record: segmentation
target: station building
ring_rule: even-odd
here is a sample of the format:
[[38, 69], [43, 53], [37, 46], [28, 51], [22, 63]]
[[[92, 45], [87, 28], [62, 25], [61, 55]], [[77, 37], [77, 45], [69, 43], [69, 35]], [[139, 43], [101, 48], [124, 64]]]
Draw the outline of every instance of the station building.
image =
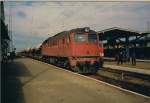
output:
[[8, 26], [5, 22], [5, 16], [4, 9], [4, 5], [3, 1], [0, 1], [1, 5], [0, 3], [1, 7], [0, 11], [1, 13], [0, 19], [1, 23], [0, 22], [1, 30], [1, 37], [0, 35], [1, 39], [1, 44], [0, 47], [1, 45], [0, 49], [1, 47], [0, 54], [0, 61], [1, 61], [5, 60], [10, 49], [9, 50], [10, 38], [8, 34]]
[[150, 47], [150, 33], [148, 32], [140, 32], [128, 29], [121, 28], [117, 27], [112, 27], [114, 28], [111, 28], [99, 31], [98, 33], [100, 38], [99, 39], [103, 42], [104, 46], [104, 56], [110, 58], [115, 58], [115, 57], [118, 53], [118, 52], [122, 51], [124, 55], [123, 54], [124, 58], [125, 61], [129, 60], [129, 59], [133, 52], [134, 53], [136, 54], [136, 58], [141, 59], [150, 59], [150, 53], [149, 55]]

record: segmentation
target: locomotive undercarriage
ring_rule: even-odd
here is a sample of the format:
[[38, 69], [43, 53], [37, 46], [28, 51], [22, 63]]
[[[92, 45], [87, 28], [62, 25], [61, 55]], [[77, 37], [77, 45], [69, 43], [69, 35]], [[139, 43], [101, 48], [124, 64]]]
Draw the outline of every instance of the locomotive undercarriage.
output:
[[57, 66], [62, 67], [69, 69], [70, 65], [69, 67], [69, 62], [68, 58], [64, 57], [60, 57], [50, 56], [43, 56], [43, 61]]
[[77, 62], [77, 65], [72, 67], [72, 69], [76, 72], [83, 74], [91, 73], [95, 73], [99, 70], [100, 66], [98, 62], [96, 62], [93, 64], [92, 64], [89, 62]]
[[97, 61], [93, 63], [86, 61], [79, 61], [75, 64], [77, 65], [71, 66], [71, 65], [69, 61], [69, 58], [65, 57], [61, 57], [49, 56], [43, 56], [43, 60], [42, 58], [43, 61], [54, 65], [68, 69], [75, 72], [84, 74], [91, 73], [95, 73], [101, 68], [99, 67], [103, 67], [102, 66], [103, 61], [101, 60], [97, 62]]

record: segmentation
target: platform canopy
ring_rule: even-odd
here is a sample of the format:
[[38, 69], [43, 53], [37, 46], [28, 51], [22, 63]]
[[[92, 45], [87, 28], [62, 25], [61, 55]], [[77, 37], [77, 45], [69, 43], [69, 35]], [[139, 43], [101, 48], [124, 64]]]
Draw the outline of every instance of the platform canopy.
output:
[[110, 40], [114, 39], [123, 38], [127, 38], [128, 36], [128, 38], [132, 36], [137, 36], [141, 35], [141, 33], [133, 30], [120, 28], [118, 27], [114, 27], [112, 28], [106, 29], [98, 32], [99, 36], [100, 36], [100, 40], [108, 40], [112, 39]]
[[146, 35], [147, 35], [147, 33], [143, 34], [145, 33], [140, 33], [140, 32], [128, 29], [125, 29], [117, 27], [113, 27], [113, 28], [106, 29], [98, 32], [99, 36], [99, 38], [101, 41], [105, 41], [106, 39], [107, 43], [104, 44], [108, 47], [108, 45], [112, 46], [113, 47], [117, 46], [117, 50], [119, 46], [119, 45], [123, 45], [123, 46], [125, 53], [125, 60], [128, 60], [129, 58], [130, 53], [129, 52], [129, 45], [131, 42], [131, 40], [128, 38], [132, 37], [136, 37], [135, 38], [133, 41], [132, 39], [132, 43], [135, 43], [140, 42], [140, 38], [141, 38]]

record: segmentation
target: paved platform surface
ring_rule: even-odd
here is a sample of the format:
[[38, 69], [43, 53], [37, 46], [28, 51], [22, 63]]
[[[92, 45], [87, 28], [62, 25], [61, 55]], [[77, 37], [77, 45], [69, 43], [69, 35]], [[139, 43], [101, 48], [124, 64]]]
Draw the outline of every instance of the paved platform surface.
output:
[[[123, 62], [123, 64], [118, 65], [120, 66], [132, 68], [136, 68], [141, 69], [150, 70], [150, 62], [147, 61], [149, 60], [140, 60], [139, 62], [139, 59], [136, 63], [136, 65], [132, 65], [132, 64], [131, 60], [130, 62]], [[113, 65], [117, 65], [117, 61], [114, 60], [114, 58], [108, 58], [110, 59], [105, 59], [105, 64]]]
[[142, 69], [135, 68], [127, 67], [120, 66], [116, 65], [111, 65], [105, 64], [104, 67], [107, 68], [111, 68], [112, 69], [125, 71], [137, 73], [143, 74], [150, 75], [150, 70]]
[[4, 93], [5, 98], [3, 98], [4, 103], [150, 103], [150, 99], [137, 95], [127, 92], [121, 90], [110, 86], [106, 84], [101, 83], [94, 80], [77, 75], [57, 68], [51, 65], [48, 65], [38, 61], [27, 58], [22, 58], [14, 60], [14, 63], [10, 63], [8, 64], [6, 69], [2, 70], [5, 78], [3, 80], [3, 84], [5, 84], [2, 89], [2, 93]]
[[[146, 59], [148, 60], [142, 59], [136, 59], [137, 62], [149, 62], [150, 64], [150, 60]], [[108, 57], [104, 57], [105, 60], [108, 60], [115, 61], [115, 58]]]

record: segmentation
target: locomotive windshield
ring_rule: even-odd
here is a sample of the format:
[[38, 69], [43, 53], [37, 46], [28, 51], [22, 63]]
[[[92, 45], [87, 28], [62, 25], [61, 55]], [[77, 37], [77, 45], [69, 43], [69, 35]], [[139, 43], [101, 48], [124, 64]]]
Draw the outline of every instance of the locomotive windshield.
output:
[[89, 35], [83, 34], [75, 34], [75, 42], [96, 42], [97, 40], [97, 35], [95, 34], [87, 34]]
[[88, 41], [91, 42], [96, 42], [97, 40], [97, 35], [95, 34], [88, 34]]
[[88, 40], [88, 39], [87, 35], [83, 34], [75, 34], [75, 42], [87, 42]]

